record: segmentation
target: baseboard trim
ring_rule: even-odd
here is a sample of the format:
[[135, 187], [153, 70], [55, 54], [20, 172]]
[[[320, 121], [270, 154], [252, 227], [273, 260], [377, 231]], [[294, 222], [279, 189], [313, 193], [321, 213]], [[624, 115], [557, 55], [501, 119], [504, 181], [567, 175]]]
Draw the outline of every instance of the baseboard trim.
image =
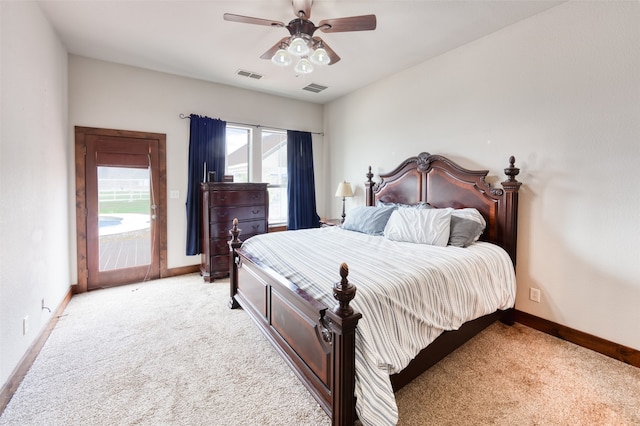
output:
[[22, 381], [31, 367], [58, 321], [69, 302], [73, 294], [73, 288], [70, 287], [62, 302], [58, 307], [48, 323], [43, 329], [40, 334], [29, 348], [16, 367], [7, 381], [0, 390], [0, 413], [1, 415]]
[[556, 323], [515, 309], [515, 321], [524, 325], [553, 336], [592, 350], [630, 365], [640, 368], [640, 351], [635, 349], [618, 344]]
[[200, 271], [200, 264], [195, 264], [197, 265], [193, 265], [171, 268], [169, 268], [164, 271], [161, 278], [166, 278], [194, 273]]

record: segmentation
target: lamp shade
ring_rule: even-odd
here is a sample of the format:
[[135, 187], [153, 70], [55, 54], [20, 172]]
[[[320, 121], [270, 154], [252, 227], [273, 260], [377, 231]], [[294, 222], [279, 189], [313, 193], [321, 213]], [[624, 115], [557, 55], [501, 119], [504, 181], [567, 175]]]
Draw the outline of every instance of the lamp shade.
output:
[[336, 197], [352, 197], [353, 193], [351, 185], [349, 182], [344, 181], [339, 183], [337, 190], [335, 194]]
[[291, 64], [292, 63], [292, 59], [290, 55], [287, 51], [287, 50], [280, 48], [271, 59], [274, 64], [281, 66], [287, 66]]
[[294, 69], [297, 73], [303, 74], [307, 74], [312, 72], [314, 68], [310, 61], [305, 57], [303, 57], [303, 58], [299, 60]]
[[311, 56], [310, 59], [312, 63], [319, 65], [327, 65], [330, 63], [330, 59], [325, 49], [321, 47], [318, 47]]
[[310, 50], [306, 40], [299, 36], [295, 36], [291, 42], [288, 48], [289, 53], [298, 56], [303, 56], [308, 54]]

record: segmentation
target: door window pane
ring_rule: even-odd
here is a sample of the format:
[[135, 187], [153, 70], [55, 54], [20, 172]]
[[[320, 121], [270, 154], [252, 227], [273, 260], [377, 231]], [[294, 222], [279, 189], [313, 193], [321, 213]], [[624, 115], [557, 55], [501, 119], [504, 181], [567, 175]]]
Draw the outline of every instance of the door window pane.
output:
[[150, 217], [150, 169], [98, 166], [97, 170], [98, 176], [98, 207], [99, 215], [98, 219], [99, 233], [99, 270], [104, 271], [151, 264]]

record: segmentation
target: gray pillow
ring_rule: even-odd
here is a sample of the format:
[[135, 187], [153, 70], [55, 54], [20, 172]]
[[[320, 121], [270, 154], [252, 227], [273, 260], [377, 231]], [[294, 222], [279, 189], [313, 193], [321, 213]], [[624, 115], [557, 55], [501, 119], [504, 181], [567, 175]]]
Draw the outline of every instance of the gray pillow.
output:
[[462, 218], [452, 215], [451, 218], [450, 228], [449, 245], [460, 247], [466, 247], [475, 241], [477, 235], [482, 232], [483, 228], [482, 224], [472, 220]]
[[367, 206], [359, 206], [352, 209], [346, 216], [345, 221], [342, 225], [343, 229], [359, 232], [371, 235], [382, 235], [390, 216], [396, 208], [395, 206], [383, 206], [379, 207]]

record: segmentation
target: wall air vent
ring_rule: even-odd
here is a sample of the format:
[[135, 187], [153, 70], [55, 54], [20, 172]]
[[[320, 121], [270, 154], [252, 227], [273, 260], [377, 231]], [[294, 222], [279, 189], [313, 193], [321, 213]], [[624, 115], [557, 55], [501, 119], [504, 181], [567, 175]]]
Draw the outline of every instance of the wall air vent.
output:
[[304, 90], [309, 91], [314, 93], [318, 93], [328, 88], [327, 86], [323, 86], [318, 84], [312, 83], [302, 88], [304, 89], [301, 90]]
[[240, 76], [246, 77], [258, 80], [262, 78], [263, 76], [259, 74], [244, 70], [238, 70], [236, 74]]

